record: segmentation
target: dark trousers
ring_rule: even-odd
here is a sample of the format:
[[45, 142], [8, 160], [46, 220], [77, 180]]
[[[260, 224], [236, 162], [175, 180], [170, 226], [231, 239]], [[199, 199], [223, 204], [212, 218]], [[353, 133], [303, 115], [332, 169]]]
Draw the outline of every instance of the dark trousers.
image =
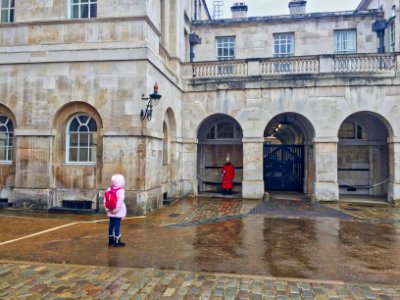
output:
[[120, 232], [121, 218], [110, 217], [109, 226], [109, 236], [113, 236], [118, 237], [120, 236]]

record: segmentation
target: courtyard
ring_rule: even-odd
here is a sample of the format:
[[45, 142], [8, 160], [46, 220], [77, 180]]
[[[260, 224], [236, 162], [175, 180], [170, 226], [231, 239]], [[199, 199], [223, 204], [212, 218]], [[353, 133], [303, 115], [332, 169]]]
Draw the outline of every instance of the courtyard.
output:
[[94, 215], [53, 214], [7, 209], [0, 211], [0, 258], [0, 297], [8, 299], [73, 299], [243, 299], [400, 299], [400, 206], [347, 203], [324, 204], [302, 200], [277, 199], [268, 201], [258, 201], [217, 197], [211, 198], [183, 198], [146, 216], [130, 216], [122, 222], [122, 240], [128, 244], [123, 248], [108, 247], [107, 218], [100, 214]]

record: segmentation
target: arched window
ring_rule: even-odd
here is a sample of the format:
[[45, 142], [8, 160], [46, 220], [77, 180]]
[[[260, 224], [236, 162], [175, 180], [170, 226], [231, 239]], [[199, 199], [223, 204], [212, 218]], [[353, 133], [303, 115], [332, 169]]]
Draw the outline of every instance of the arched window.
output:
[[235, 124], [230, 120], [223, 120], [217, 122], [213, 124], [208, 132], [207, 136], [207, 140], [220, 139], [241, 139], [242, 137], [242, 131], [239, 126]]
[[352, 122], [343, 122], [339, 130], [339, 138], [344, 139], [366, 139], [367, 135], [365, 131], [359, 124]]
[[88, 116], [89, 115], [79, 114], [70, 119], [67, 128], [66, 151], [66, 163], [73, 163], [92, 164], [96, 163], [97, 137], [97, 125], [94, 119]]
[[6, 162], [8, 163], [12, 161], [13, 145], [13, 130], [14, 132], [13, 125], [11, 119], [4, 115], [0, 115], [0, 162]]

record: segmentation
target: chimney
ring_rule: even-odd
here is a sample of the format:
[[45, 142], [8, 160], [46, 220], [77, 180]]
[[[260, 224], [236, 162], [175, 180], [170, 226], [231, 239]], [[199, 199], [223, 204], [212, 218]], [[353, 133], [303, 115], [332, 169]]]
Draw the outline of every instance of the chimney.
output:
[[247, 16], [248, 7], [245, 3], [244, 1], [240, 2], [235, 2], [231, 8], [232, 16], [232, 18], [246, 18]]
[[305, 14], [306, 12], [306, 7], [307, 1], [305, 0], [291, 0], [288, 5], [289, 9], [291, 15], [296, 14]]

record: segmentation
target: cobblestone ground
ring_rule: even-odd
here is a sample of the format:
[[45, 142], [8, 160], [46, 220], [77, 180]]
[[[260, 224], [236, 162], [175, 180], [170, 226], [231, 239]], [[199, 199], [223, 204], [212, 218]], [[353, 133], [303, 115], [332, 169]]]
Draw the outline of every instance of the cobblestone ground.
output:
[[122, 249], [112, 249], [106, 246], [106, 233], [107, 222], [101, 221], [105, 216], [52, 215], [20, 212], [9, 210], [0, 212], [0, 299], [333, 299], [400, 299], [399, 260], [400, 206], [382, 206], [350, 204], [326, 204], [303, 201], [270, 201], [264, 202], [222, 198], [212, 199], [185, 199], [152, 213], [143, 218], [124, 219], [123, 226], [124, 239], [128, 245]]
[[165, 271], [149, 269], [112, 268], [88, 266], [74, 266], [2, 262], [0, 266], [0, 297], [4, 299], [205, 299], [327, 299], [400, 299], [400, 286], [365, 284], [348, 284], [340, 282], [294, 280], [265, 277], [171, 271]]

